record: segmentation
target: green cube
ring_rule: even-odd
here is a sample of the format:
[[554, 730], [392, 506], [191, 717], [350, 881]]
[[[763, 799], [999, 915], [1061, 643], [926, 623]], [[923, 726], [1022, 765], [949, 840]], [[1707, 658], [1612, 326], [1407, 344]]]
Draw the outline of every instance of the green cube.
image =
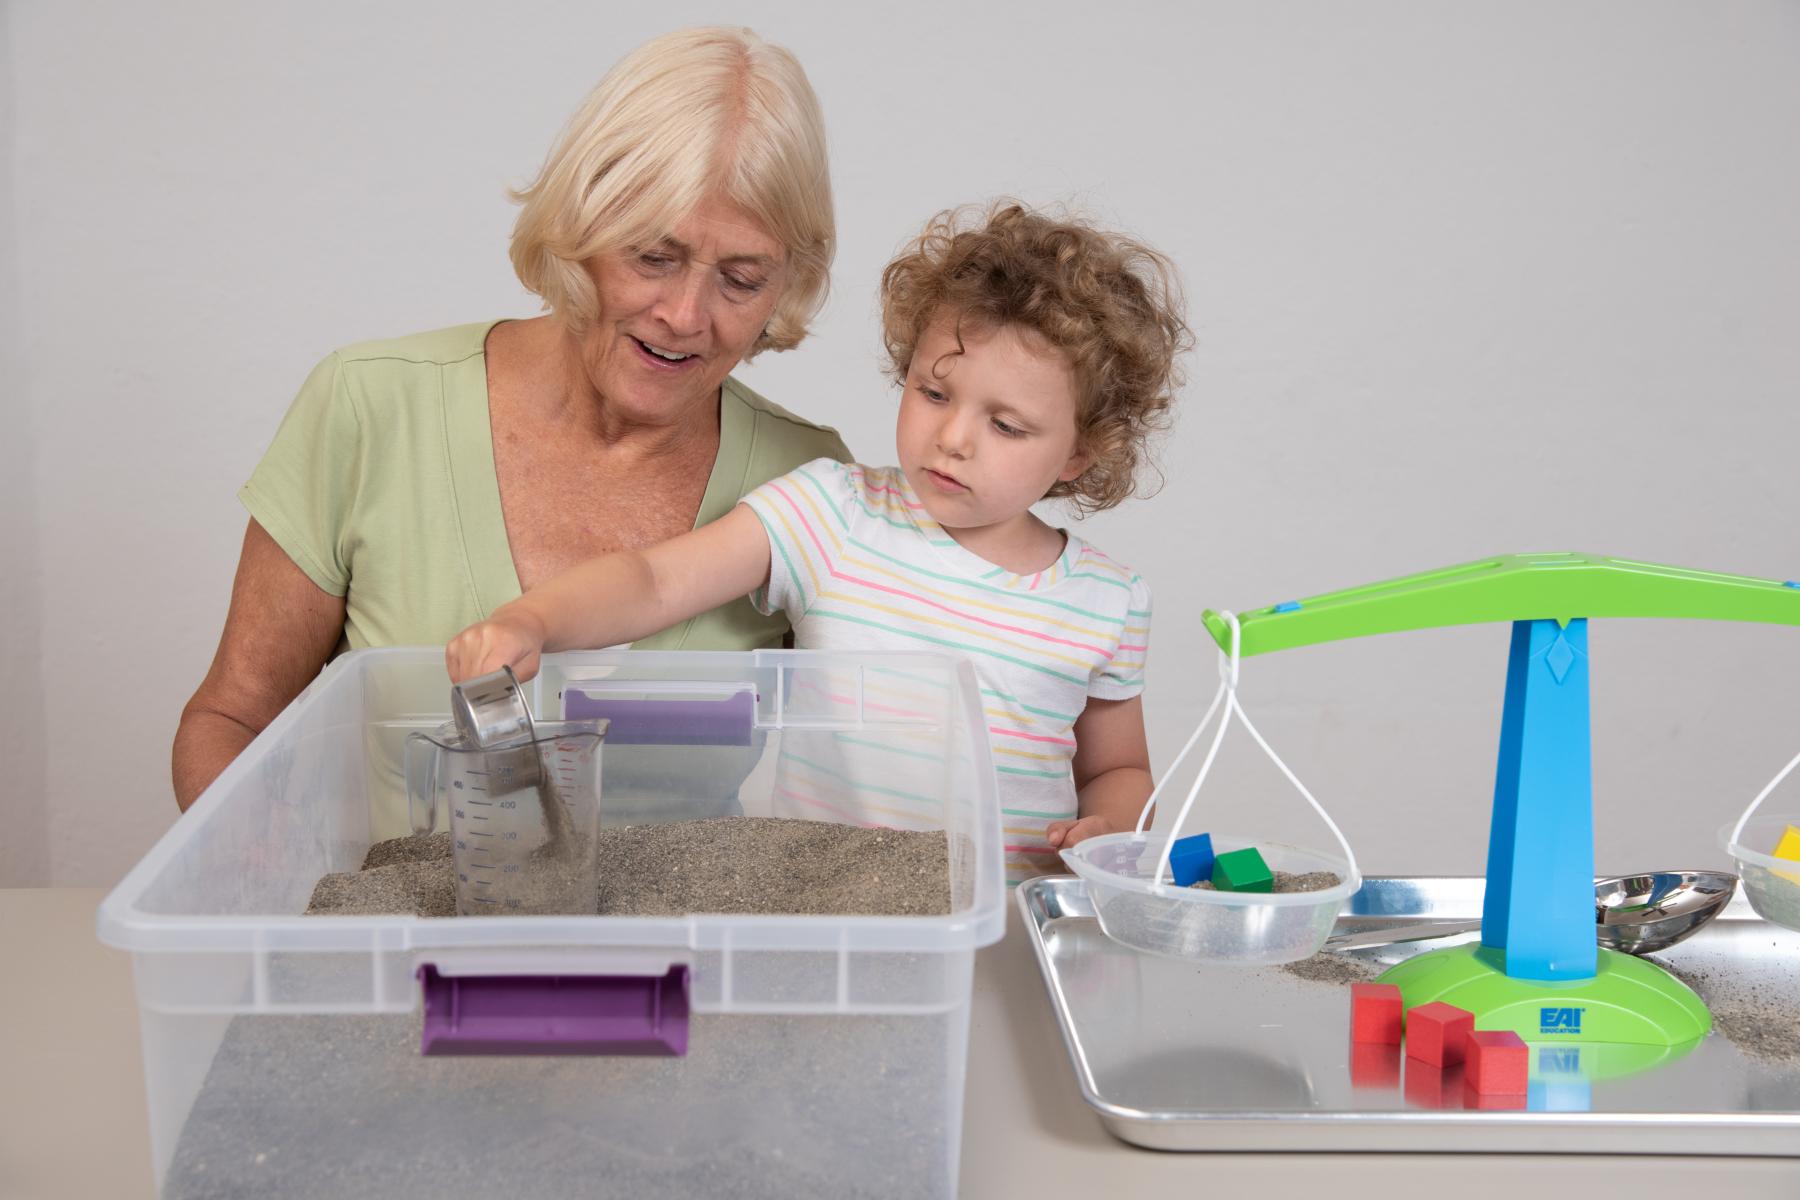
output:
[[1215, 859], [1211, 879], [1215, 889], [1222, 891], [1247, 892], [1271, 892], [1273, 887], [1273, 875], [1258, 850], [1252, 847], [1219, 854]]

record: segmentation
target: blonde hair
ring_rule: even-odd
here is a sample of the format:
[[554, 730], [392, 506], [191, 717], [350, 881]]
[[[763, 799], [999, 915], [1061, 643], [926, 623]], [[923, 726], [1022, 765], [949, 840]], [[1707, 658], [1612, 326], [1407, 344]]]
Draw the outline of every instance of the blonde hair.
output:
[[965, 322], [979, 328], [1019, 327], [1033, 331], [1065, 357], [1077, 377], [1077, 446], [1091, 456], [1091, 464], [1075, 480], [1055, 483], [1045, 498], [1066, 498], [1080, 514], [1113, 507], [1131, 495], [1152, 434], [1164, 429], [1182, 377], [1177, 359], [1193, 345], [1177, 275], [1168, 258], [1142, 243], [1074, 219], [1056, 219], [1004, 200], [984, 211], [968, 208], [943, 211], [883, 271], [881, 286], [884, 340], [893, 376], [903, 383], [924, 330], [939, 317], [953, 319], [960, 347]]
[[522, 204], [509, 251], [519, 280], [577, 332], [597, 317], [600, 303], [583, 263], [592, 257], [657, 242], [710, 195], [720, 192], [760, 221], [786, 249], [788, 278], [767, 326], [746, 357], [765, 349], [785, 350], [800, 344], [824, 300], [836, 244], [823, 121], [818, 101], [796, 57], [745, 28], [711, 27], [677, 31], [646, 43], [615, 64], [575, 112], [533, 183], [511, 195]]

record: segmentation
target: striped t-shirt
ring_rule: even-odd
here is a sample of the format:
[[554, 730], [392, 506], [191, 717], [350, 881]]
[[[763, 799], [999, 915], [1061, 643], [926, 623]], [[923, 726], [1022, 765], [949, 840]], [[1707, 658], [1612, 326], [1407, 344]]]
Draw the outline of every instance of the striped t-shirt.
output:
[[[1138, 575], [1071, 534], [1058, 561], [1036, 574], [1014, 575], [962, 547], [931, 519], [901, 471], [819, 459], [758, 487], [742, 499], [761, 520], [771, 542], [770, 583], [751, 600], [763, 613], [785, 610], [801, 648], [855, 651], [910, 649], [958, 652], [974, 662], [997, 777], [1009, 883], [1061, 868], [1045, 839], [1046, 825], [1078, 814], [1071, 762], [1075, 749], [1073, 726], [1089, 698], [1128, 699], [1143, 689], [1151, 605], [1149, 589]], [[858, 746], [852, 735], [838, 735], [837, 761], [783, 761], [781, 793], [799, 815], [854, 817], [890, 825], [933, 824], [943, 797], [908, 789], [904, 747]], [[881, 682], [895, 711], [905, 712], [908, 687], [923, 686], [898, 676]], [[843, 795], [852, 781], [881, 780], [878, 797]], [[886, 752], [891, 763], [856, 760]]]

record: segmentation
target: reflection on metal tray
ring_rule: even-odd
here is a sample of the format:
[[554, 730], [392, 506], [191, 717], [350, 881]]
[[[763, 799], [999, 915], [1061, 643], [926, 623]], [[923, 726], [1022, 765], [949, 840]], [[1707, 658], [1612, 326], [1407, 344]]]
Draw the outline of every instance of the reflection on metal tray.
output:
[[[1750, 1056], [1716, 1029], [1692, 1048], [1653, 1065], [1629, 1060], [1636, 1047], [1532, 1045], [1530, 1096], [1486, 1110], [1455, 1068], [1444, 1072], [1402, 1058], [1398, 1047], [1353, 1047], [1348, 1038], [1348, 987], [1299, 977], [1281, 968], [1210, 967], [1135, 952], [1101, 934], [1082, 885], [1074, 877], [1046, 877], [1020, 885], [1017, 896], [1083, 1095], [1112, 1133], [1128, 1142], [1162, 1150], [1270, 1150], [1800, 1155], [1800, 1061]], [[1655, 958], [1689, 977], [1705, 975], [1712, 987], [1783, 1022], [1791, 1045], [1800, 1016], [1800, 935], [1761, 921], [1739, 895], [1707, 929]], [[1479, 917], [1482, 891], [1480, 878], [1368, 878], [1336, 926], [1343, 933], [1418, 919]], [[1342, 956], [1383, 967], [1442, 942], [1395, 945]]]

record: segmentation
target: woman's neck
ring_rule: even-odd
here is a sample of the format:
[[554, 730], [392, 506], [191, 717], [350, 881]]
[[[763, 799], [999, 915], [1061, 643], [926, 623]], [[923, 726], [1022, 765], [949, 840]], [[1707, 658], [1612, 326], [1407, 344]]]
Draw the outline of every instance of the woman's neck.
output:
[[657, 415], [655, 420], [621, 411], [596, 389], [585, 366], [581, 341], [553, 316], [497, 324], [488, 339], [489, 356], [505, 356], [512, 368], [508, 376], [520, 382], [519, 399], [536, 411], [536, 424], [576, 440], [621, 461], [647, 461], [694, 455], [710, 457], [718, 443], [718, 396], [715, 392], [705, 417], [688, 410]]

